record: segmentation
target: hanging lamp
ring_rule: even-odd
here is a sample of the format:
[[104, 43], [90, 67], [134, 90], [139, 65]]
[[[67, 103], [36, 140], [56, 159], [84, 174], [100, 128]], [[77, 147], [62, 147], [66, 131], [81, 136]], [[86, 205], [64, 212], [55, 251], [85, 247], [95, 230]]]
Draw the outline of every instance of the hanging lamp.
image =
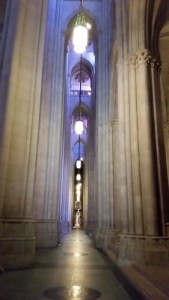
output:
[[78, 159], [76, 161], [76, 167], [77, 169], [81, 169], [82, 165], [82, 162], [80, 158], [80, 136], [79, 134], [78, 147]]
[[83, 0], [81, 0], [80, 3], [80, 10], [77, 16], [73, 32], [72, 42], [74, 51], [78, 54], [81, 54], [85, 52], [87, 48], [88, 44], [88, 30], [90, 26], [89, 25], [86, 21], [85, 15], [83, 11]]
[[76, 180], [79, 181], [81, 180], [81, 175], [79, 174], [76, 175]]
[[76, 120], [74, 128], [76, 134], [81, 135], [83, 133], [84, 129], [81, 113], [81, 103], [82, 87], [82, 54], [80, 57], [80, 74], [79, 79], [80, 83], [79, 96], [79, 109], [78, 120]]

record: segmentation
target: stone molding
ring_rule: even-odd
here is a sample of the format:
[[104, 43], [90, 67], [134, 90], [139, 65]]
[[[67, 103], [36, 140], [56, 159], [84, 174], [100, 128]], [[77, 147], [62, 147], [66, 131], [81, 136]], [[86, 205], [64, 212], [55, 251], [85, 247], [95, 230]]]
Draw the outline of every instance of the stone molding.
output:
[[40, 219], [39, 220], [35, 220], [35, 228], [36, 244], [36, 248], [40, 248], [57, 247], [60, 242], [60, 237], [61, 225], [59, 221], [47, 219], [46, 220]]
[[128, 263], [139, 262], [145, 264], [155, 264], [164, 261], [168, 261], [169, 257], [169, 237], [167, 236], [150, 236], [132, 235], [118, 234], [118, 246], [116, 255], [118, 264], [124, 264]]
[[94, 246], [99, 249], [103, 249], [107, 247], [110, 244], [111, 240], [112, 233], [113, 229], [109, 227], [110, 228], [107, 227], [103, 228], [95, 228], [93, 232], [93, 236]]
[[30, 237], [34, 237], [35, 232], [34, 227], [34, 221], [30, 219], [14, 218], [1, 218], [0, 221], [0, 238], [4, 238], [5, 239], [10, 238], [10, 239], [14, 238], [15, 240], [16, 236], [18, 239]]
[[[101, 248], [108, 256], [113, 257], [113, 260], [119, 265], [135, 263], [150, 264], [156, 264], [163, 261], [164, 262], [169, 260], [169, 236], [157, 236], [135, 235], [122, 234], [119, 231], [112, 228], [95, 228], [93, 237], [94, 241], [94, 246], [97, 248]], [[168, 226], [169, 223], [165, 225]]]
[[30, 219], [14, 218], [1, 218], [0, 221], [0, 265], [5, 269], [9, 269], [26, 267], [33, 263], [35, 254], [35, 234], [34, 225], [35, 227], [34, 221]]

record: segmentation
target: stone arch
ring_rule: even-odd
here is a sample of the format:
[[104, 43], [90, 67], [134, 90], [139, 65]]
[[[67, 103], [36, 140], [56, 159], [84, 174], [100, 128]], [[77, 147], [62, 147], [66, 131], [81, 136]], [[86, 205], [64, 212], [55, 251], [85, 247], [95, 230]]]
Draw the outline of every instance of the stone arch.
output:
[[160, 56], [159, 49], [159, 39], [160, 33], [163, 27], [169, 18], [169, 2], [166, 0], [162, 1], [161, 1], [158, 7], [156, 6], [154, 9], [152, 26], [151, 27], [150, 39], [149, 43], [150, 43], [149, 47], [152, 54], [157, 58], [161, 57]]
[[[83, 103], [81, 105], [81, 111], [89, 117], [90, 117], [90, 112], [88, 107]], [[73, 115], [77, 113], [79, 110], [79, 105], [77, 105], [73, 110], [71, 114]]]
[[[81, 69], [82, 83], [83, 84], [85, 85], [85, 81], [88, 81], [89, 86], [90, 85], [89, 89], [90, 91], [92, 90], [93, 78], [93, 68], [89, 61], [87, 59], [83, 58], [82, 59], [81, 63], [77, 62], [72, 68], [70, 72], [70, 86], [72, 86], [72, 81], [75, 77], [79, 78], [78, 77], [80, 73], [80, 69]], [[77, 82], [79, 82], [78, 79]], [[79, 65], [81, 64], [81, 66]]]

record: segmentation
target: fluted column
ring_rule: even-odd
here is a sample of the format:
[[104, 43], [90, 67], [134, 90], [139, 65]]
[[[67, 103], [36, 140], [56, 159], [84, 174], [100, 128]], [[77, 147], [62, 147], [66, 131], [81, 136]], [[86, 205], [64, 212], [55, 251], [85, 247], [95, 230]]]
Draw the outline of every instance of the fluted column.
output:
[[72, 171], [71, 149], [71, 145], [70, 134], [71, 134], [70, 117], [68, 113], [67, 105], [65, 104], [64, 120], [63, 129], [64, 127], [63, 134], [62, 154], [61, 159], [61, 178], [60, 201], [59, 209], [60, 211], [59, 215], [60, 227], [60, 232], [61, 236], [67, 234], [69, 231], [71, 225], [70, 213], [72, 206], [73, 202], [72, 201], [72, 188], [69, 186], [73, 187], [72, 178], [73, 169]]
[[152, 97], [153, 114], [154, 122], [154, 131], [156, 151], [156, 162], [157, 166], [156, 166], [158, 182], [158, 203], [161, 204], [157, 207], [160, 209], [160, 234], [166, 235], [166, 222], [169, 222], [169, 211], [168, 200], [169, 188], [167, 174], [167, 164], [165, 148], [164, 127], [163, 122], [162, 109], [162, 105], [161, 97], [161, 84], [160, 80], [161, 72], [161, 64], [159, 60], [152, 56], [149, 64], [150, 64], [151, 77]]
[[168, 180], [169, 182], [169, 121], [167, 122], [165, 122], [164, 126], [165, 142], [166, 146], [165, 144], [166, 150], [166, 154], [167, 164], [167, 168]]
[[34, 217], [36, 220], [36, 229], [37, 247], [53, 247], [57, 246], [59, 239], [60, 221], [61, 187], [63, 152], [63, 137], [64, 107], [63, 90], [64, 54], [64, 45], [65, 37], [61, 30], [61, 2], [57, 1], [49, 0], [45, 42], [43, 74], [43, 81], [41, 97], [41, 106], [39, 127], [38, 146], [36, 164], [36, 171], [34, 193]]
[[136, 77], [137, 87], [137, 100], [138, 122], [138, 139], [139, 143], [140, 163], [141, 186], [142, 192], [143, 211], [144, 221], [144, 231], [146, 235], [154, 234], [158, 234], [157, 202], [157, 193], [155, 171], [155, 143], [154, 139], [153, 128], [152, 105], [150, 92], [149, 69], [149, 61], [151, 58], [150, 54], [145, 48], [137, 53]]
[[123, 77], [123, 62], [121, 61], [117, 63], [117, 85], [118, 105], [118, 116], [119, 124], [118, 126], [119, 132], [118, 134], [119, 138], [119, 182], [120, 190], [119, 195], [120, 193], [121, 213], [121, 231], [124, 233], [128, 233], [129, 226], [128, 221], [128, 209], [127, 188], [127, 180], [126, 163], [125, 134], [125, 121], [124, 98]]
[[112, 148], [113, 154], [113, 198], [114, 200], [113, 211], [114, 227], [113, 225], [114, 230], [119, 231], [121, 226], [121, 216], [120, 209], [119, 192], [119, 150], [118, 131], [118, 120], [116, 119], [114, 119], [112, 123], [112, 133], [113, 139], [112, 144], [113, 142], [113, 150]]
[[132, 166], [132, 175], [133, 189], [134, 203], [134, 207], [135, 233], [138, 234], [143, 234], [143, 212], [142, 201], [141, 188], [140, 167], [139, 153], [138, 132], [138, 115], [137, 115], [139, 112], [137, 106], [137, 101], [136, 80], [136, 56], [131, 56], [129, 60], [129, 87], [130, 109], [130, 125], [131, 147], [131, 152], [132, 158], [131, 162]]
[[[110, 146], [112, 137], [111, 125], [109, 113], [109, 66], [108, 62], [109, 50], [109, 35], [110, 33], [107, 28], [106, 32], [100, 32], [99, 36], [98, 49], [98, 57], [96, 57], [96, 125], [96, 136], [95, 140], [96, 152], [96, 166], [95, 173], [96, 177], [95, 186], [95, 195], [96, 211], [95, 215], [96, 219], [96, 228], [94, 236], [95, 245], [102, 248], [107, 243], [111, 222], [110, 220], [112, 216], [110, 216], [110, 201], [113, 201], [111, 188], [112, 190], [112, 147]], [[105, 12], [104, 17], [106, 22], [109, 17], [109, 1], [104, 1], [102, 4], [103, 11]]]
[[0, 221], [0, 240], [1, 246], [0, 255], [0, 264], [10, 268], [29, 265], [32, 261], [34, 257], [35, 245], [34, 224], [32, 218], [33, 187], [34, 181], [37, 140], [40, 103], [43, 54], [44, 39], [47, 5], [46, 1], [40, 0], [37, 7], [36, 1], [31, 0], [29, 1], [20, 0], [16, 1], [10, 1], [10, 11], [8, 27], [8, 35], [6, 38], [6, 46], [1, 77], [0, 97], [4, 105], [1, 111], [3, 118], [1, 119], [3, 132], [1, 138], [1, 144], [0, 171], [1, 175], [0, 182], [0, 194], [1, 208], [0, 212], [1, 216]]

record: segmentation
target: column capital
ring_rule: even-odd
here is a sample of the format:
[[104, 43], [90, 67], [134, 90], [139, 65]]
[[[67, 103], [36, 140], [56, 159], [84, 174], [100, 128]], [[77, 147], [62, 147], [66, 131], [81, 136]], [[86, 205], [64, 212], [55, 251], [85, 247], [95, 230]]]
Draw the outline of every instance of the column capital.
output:
[[118, 125], [118, 119], [115, 119], [111, 121], [111, 127], [114, 127]]
[[142, 50], [137, 51], [136, 56], [136, 62], [137, 64], [144, 63], [149, 63], [151, 61], [152, 57], [150, 51], [146, 49], [142, 49]]
[[142, 49], [138, 51], [137, 50], [136, 57], [136, 64], [137, 66], [143, 63], [143, 64], [147, 64], [148, 65], [152, 68], [158, 71], [161, 70], [161, 63], [157, 58], [152, 55], [148, 49]]

